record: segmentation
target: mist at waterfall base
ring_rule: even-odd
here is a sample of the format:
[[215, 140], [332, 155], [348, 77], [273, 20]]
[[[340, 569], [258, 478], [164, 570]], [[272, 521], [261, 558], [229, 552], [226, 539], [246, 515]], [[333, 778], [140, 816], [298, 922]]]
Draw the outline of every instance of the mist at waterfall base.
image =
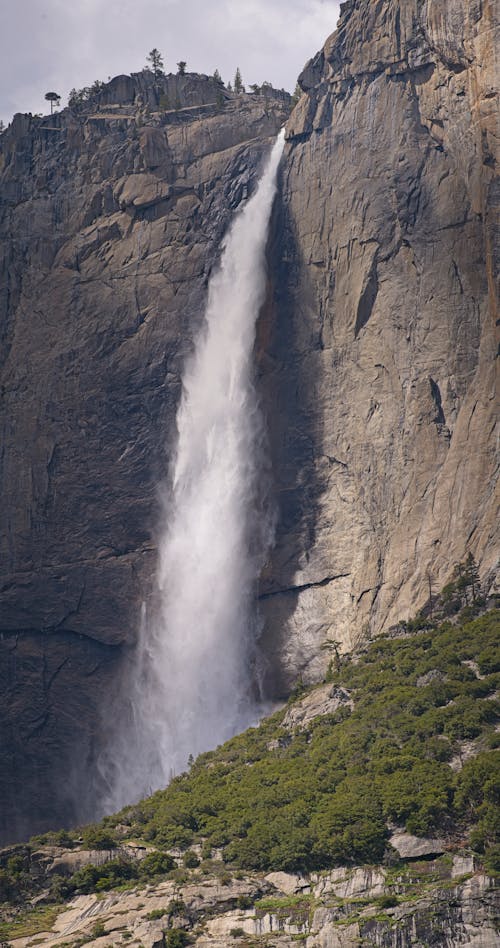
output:
[[111, 710], [112, 722], [107, 721], [107, 745], [98, 766], [106, 790], [101, 795], [103, 812], [111, 812], [166, 785], [174, 774], [185, 771], [189, 757], [212, 748], [257, 721], [265, 709], [259, 703], [259, 621], [255, 597], [258, 577], [273, 539], [274, 519], [269, 499], [264, 425], [253, 381], [253, 357], [256, 321], [264, 299], [266, 278], [265, 249], [285, 131], [281, 132], [275, 143], [255, 193], [238, 212], [225, 239], [219, 267], [210, 280], [204, 323], [184, 371], [182, 395], [177, 415], [178, 438], [169, 482], [163, 491], [164, 527], [159, 545], [158, 600], [153, 613], [145, 607], [141, 632], [121, 693], [122, 707]]

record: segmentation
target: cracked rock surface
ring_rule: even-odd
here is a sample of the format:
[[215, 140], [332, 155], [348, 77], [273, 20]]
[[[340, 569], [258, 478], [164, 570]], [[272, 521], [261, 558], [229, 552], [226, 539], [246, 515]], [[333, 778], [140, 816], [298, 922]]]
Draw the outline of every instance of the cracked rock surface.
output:
[[485, 588], [491, 587], [498, 551], [495, 440], [495, 332], [499, 260], [494, 230], [500, 199], [495, 153], [498, 149], [497, 88], [498, 7], [489, 0], [410, 0], [406, 2], [351, 0], [343, 5], [338, 29], [305, 68], [299, 80], [303, 94], [288, 123], [281, 205], [275, 216], [272, 283], [265, 319], [269, 338], [261, 361], [268, 406], [281, 518], [276, 551], [264, 580], [262, 606], [267, 619], [269, 663], [278, 693], [301, 675], [306, 682], [318, 678], [329, 657], [320, 647], [329, 638], [351, 650], [359, 634], [374, 635], [415, 614], [429, 597], [429, 580], [436, 591], [448, 581], [453, 568], [470, 550], [478, 561]]
[[168, 469], [182, 369], [203, 314], [206, 285], [233, 211], [256, 184], [263, 159], [290, 110], [285, 97], [229, 97], [223, 109], [217, 102], [221, 87], [208, 77], [166, 77], [164, 96], [181, 97], [185, 108], [171, 111], [158, 110], [158, 95], [151, 77], [142, 74], [112, 80], [95, 103], [44, 118], [18, 115], [0, 140], [0, 232], [4, 238], [0, 255], [0, 392], [1, 493], [0, 520], [0, 702], [0, 835], [10, 840], [55, 825], [90, 818], [96, 733], [102, 725], [97, 704], [116, 676], [121, 651], [138, 633], [141, 607], [154, 572], [155, 532], [159, 517], [158, 485]]
[[[250, 944], [278, 948], [292, 948], [299, 943], [308, 948], [359, 948], [360, 944], [382, 948], [409, 948], [417, 946], [496, 948], [498, 941], [495, 918], [499, 898], [493, 880], [472, 868], [458, 880], [436, 863], [421, 864], [416, 874], [417, 884], [390, 884], [383, 867], [360, 867], [342, 868], [306, 877], [285, 873], [272, 873], [265, 877], [252, 874], [239, 879], [193, 878], [185, 885], [161, 880], [142, 888], [77, 896], [59, 912], [48, 931], [37, 933], [36, 944], [52, 948], [62, 944], [77, 948], [85, 941], [98, 948], [139, 942], [146, 948], [163, 948], [184, 933], [186, 942], [202, 948], [245, 948]], [[33, 936], [9, 938], [13, 948], [30, 948], [34, 942]], [[392, 899], [395, 906], [381, 910], [380, 899], [396, 889], [400, 897]], [[438, 877], [431, 881], [434, 868]]]

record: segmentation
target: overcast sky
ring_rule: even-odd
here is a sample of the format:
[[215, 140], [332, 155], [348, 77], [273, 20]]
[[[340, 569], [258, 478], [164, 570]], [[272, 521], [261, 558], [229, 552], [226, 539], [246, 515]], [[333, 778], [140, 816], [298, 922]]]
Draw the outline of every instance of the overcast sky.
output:
[[233, 80], [236, 67], [240, 67], [244, 83], [249, 84], [266, 80], [293, 92], [297, 75], [305, 63], [321, 46], [336, 26], [340, 4], [331, 0], [3, 0], [1, 20], [2, 40], [0, 62], [0, 117], [7, 124], [15, 112], [47, 112], [44, 93], [51, 90], [59, 93], [65, 106], [69, 91], [118, 74], [138, 71], [145, 65], [147, 53], [156, 46], [163, 55], [166, 71], [176, 71], [176, 61], [186, 60], [190, 71], [212, 73], [217, 67], [225, 81]]

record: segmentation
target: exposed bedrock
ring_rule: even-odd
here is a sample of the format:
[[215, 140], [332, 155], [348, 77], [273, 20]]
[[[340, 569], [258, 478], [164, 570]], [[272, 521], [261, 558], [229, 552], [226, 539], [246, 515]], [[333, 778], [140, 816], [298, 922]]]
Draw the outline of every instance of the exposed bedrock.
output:
[[493, 228], [500, 201], [495, 159], [498, 143], [496, 101], [498, 30], [494, 3], [472, 0], [355, 1], [343, 4], [339, 28], [304, 69], [299, 81], [304, 92], [288, 123], [281, 206], [277, 210], [272, 238], [272, 284], [265, 318], [266, 342], [261, 355], [281, 516], [277, 546], [263, 588], [270, 676], [278, 693], [301, 675], [307, 680], [317, 678], [330, 656], [319, 647], [329, 637], [350, 650], [360, 633], [375, 635], [415, 613], [429, 597], [429, 581], [436, 592], [448, 580], [454, 565], [470, 550], [478, 560], [486, 587], [491, 586], [498, 551], [495, 449], [495, 320], [497, 315], [498, 249]]
[[41, 119], [19, 114], [1, 140], [0, 227], [2, 235], [0, 317], [1, 348], [0, 457], [0, 619], [6, 688], [2, 693], [0, 768], [5, 785], [0, 792], [5, 838], [88, 817], [87, 790], [74, 793], [73, 767], [90, 784], [96, 733], [107, 725], [98, 705], [113, 684], [122, 650], [137, 640], [142, 602], [147, 598], [155, 566], [156, 534], [161, 510], [158, 489], [168, 470], [183, 365], [202, 317], [208, 279], [233, 212], [258, 181], [263, 159], [290, 110], [286, 97], [230, 96], [221, 104], [218, 84], [206, 77], [168, 77], [165, 90], [182, 96], [183, 109], [153, 111], [158, 96], [152, 76], [113, 79], [96, 102]]

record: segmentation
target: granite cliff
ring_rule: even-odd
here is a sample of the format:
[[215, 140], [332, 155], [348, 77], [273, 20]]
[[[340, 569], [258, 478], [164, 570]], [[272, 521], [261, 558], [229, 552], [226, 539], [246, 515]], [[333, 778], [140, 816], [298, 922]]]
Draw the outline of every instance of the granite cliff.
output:
[[272, 285], [261, 361], [282, 516], [278, 543], [263, 591], [271, 669], [278, 670], [278, 691], [301, 672], [307, 681], [316, 678], [326, 659], [320, 647], [327, 637], [350, 650], [360, 633], [371, 636], [414, 614], [449, 578], [454, 565], [470, 550], [480, 563], [485, 587], [491, 587], [498, 553], [495, 439], [495, 321], [497, 317], [499, 259], [495, 228], [500, 201], [495, 159], [497, 148], [498, 21], [493, 3], [473, 0], [388, 2], [355, 1], [342, 4], [338, 28], [298, 78], [304, 92], [287, 126], [288, 145], [272, 250]]
[[[8, 928], [11, 948], [30, 948], [33, 944], [54, 948], [62, 944], [76, 948], [87, 942], [98, 948], [138, 943], [147, 948], [194, 945], [198, 948], [294, 948], [298, 943], [306, 948], [371, 948], [406, 948], [435, 945], [444, 948], [455, 948], [459, 945], [496, 948], [499, 936], [494, 922], [499, 902], [493, 880], [476, 868], [472, 857], [458, 856], [447, 860], [413, 861], [396, 873], [377, 868], [353, 867], [310, 876], [280, 872], [263, 875], [240, 873], [238, 879], [231, 878], [222, 866], [212, 865], [211, 874], [201, 871], [184, 874], [183, 881], [160, 881], [123, 891], [77, 896], [66, 906], [42, 911], [23, 932], [22, 924]], [[54, 847], [37, 852], [41, 867], [51, 875], [67, 872], [72, 860], [73, 865], [105, 864], [110, 852], [69, 853]]]
[[[493, 226], [499, 199], [495, 167], [495, 6], [488, 0], [380, 0], [343, 3], [339, 28], [301, 73], [302, 96], [289, 121], [281, 189], [269, 242], [269, 290], [258, 338], [259, 379], [268, 421], [279, 514], [278, 537], [261, 589], [269, 693], [283, 695], [297, 678], [318, 679], [329, 657], [320, 647], [330, 637], [349, 650], [359, 634], [375, 635], [419, 609], [469, 550], [476, 556], [485, 588], [491, 589], [495, 568], [494, 333], [497, 270]], [[56, 811], [62, 824], [91, 816], [92, 774], [100, 699], [118, 673], [123, 649], [134, 641], [155, 563], [156, 488], [168, 462], [183, 363], [200, 318], [207, 282], [232, 212], [255, 184], [264, 152], [290, 111], [286, 97], [228, 96], [207, 77], [169, 77], [160, 88], [142, 75], [114, 79], [93, 103], [41, 119], [19, 114], [1, 139], [1, 230], [2, 234], [1, 361], [2, 498], [0, 540], [1, 718], [6, 722], [0, 758], [1, 831], [11, 839], [50, 824]]]
[[[167, 77], [156, 85], [151, 75], [117, 77], [92, 101], [44, 119], [18, 114], [1, 141], [1, 218], [2, 246], [1, 467], [0, 590], [0, 717], [3, 723], [0, 756], [1, 832], [11, 839], [52, 824], [55, 812], [63, 824], [92, 817], [92, 778], [100, 699], [116, 677], [123, 647], [135, 640], [155, 561], [155, 525], [158, 520], [157, 486], [167, 470], [183, 365], [202, 314], [207, 281], [232, 214], [257, 181], [264, 156], [289, 113], [289, 97], [281, 94], [230, 96], [214, 80], [199, 76]], [[182, 107], [165, 109], [168, 98]]]

